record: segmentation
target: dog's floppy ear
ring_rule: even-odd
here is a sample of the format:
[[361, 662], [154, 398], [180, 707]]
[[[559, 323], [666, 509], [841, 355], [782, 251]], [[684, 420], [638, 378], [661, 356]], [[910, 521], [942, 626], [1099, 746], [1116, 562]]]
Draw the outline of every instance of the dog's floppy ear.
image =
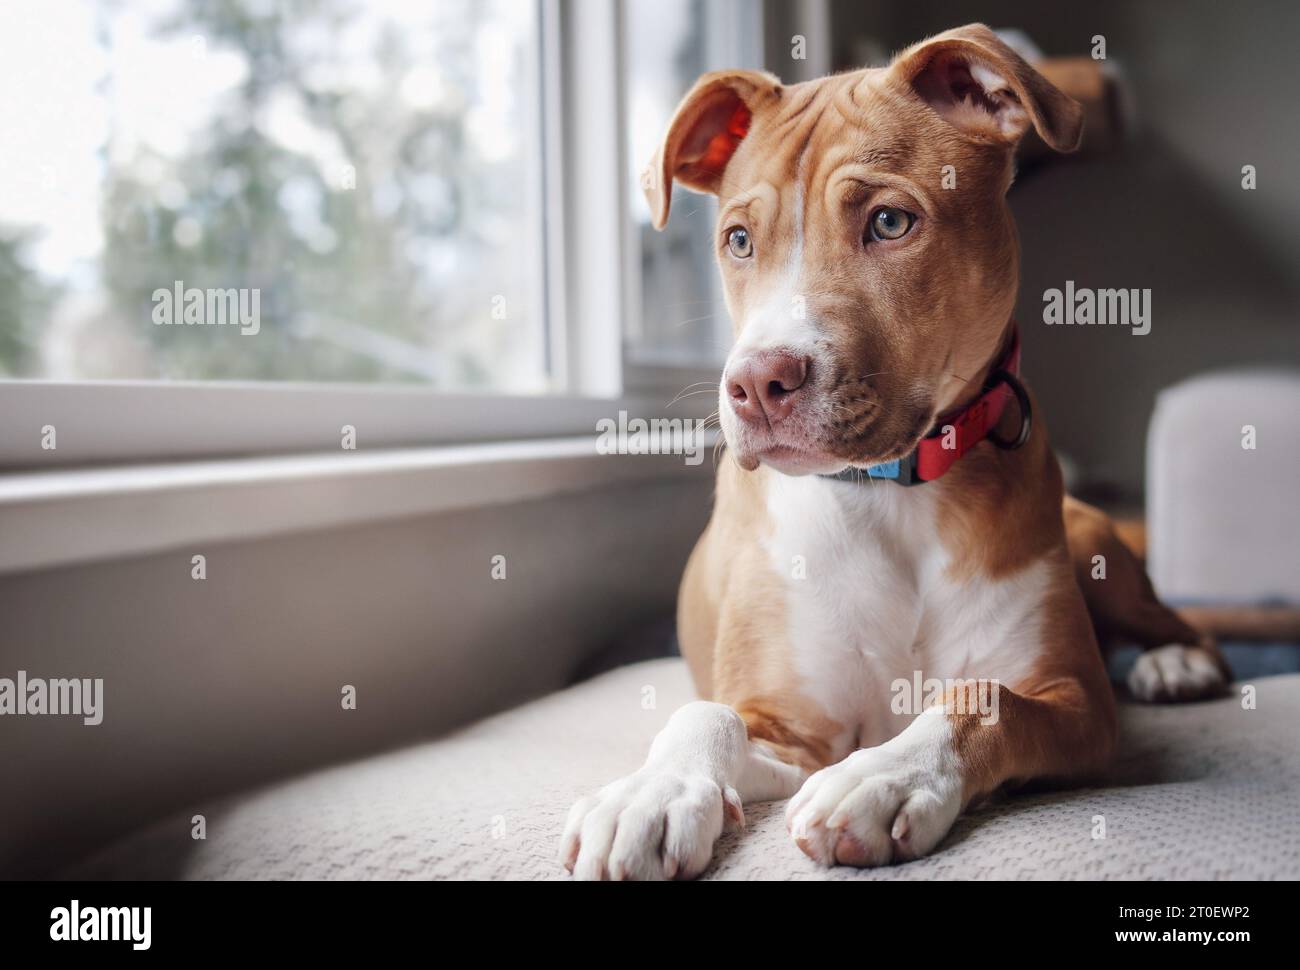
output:
[[649, 203], [655, 228], [662, 229], [668, 218], [674, 179], [697, 191], [717, 193], [723, 172], [740, 142], [748, 132], [753, 113], [764, 99], [780, 95], [780, 81], [772, 75], [759, 71], [735, 70], [704, 74], [686, 95], [673, 116], [661, 145], [642, 175], [641, 184]]
[[981, 141], [1017, 144], [1031, 123], [1044, 142], [1056, 151], [1069, 152], [1077, 148], [1082, 135], [1083, 109], [1078, 103], [1061, 92], [983, 24], [973, 24], [948, 31], [921, 42], [899, 54], [890, 67], [891, 75], [908, 85], [942, 117], [959, 130]]

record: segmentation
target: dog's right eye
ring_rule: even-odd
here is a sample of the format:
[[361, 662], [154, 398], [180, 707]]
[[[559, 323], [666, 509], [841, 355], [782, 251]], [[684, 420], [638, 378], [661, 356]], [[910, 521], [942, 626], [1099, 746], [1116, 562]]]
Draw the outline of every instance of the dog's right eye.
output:
[[728, 245], [731, 252], [735, 257], [743, 259], [750, 257], [753, 253], [753, 244], [749, 233], [745, 228], [735, 227], [728, 232]]

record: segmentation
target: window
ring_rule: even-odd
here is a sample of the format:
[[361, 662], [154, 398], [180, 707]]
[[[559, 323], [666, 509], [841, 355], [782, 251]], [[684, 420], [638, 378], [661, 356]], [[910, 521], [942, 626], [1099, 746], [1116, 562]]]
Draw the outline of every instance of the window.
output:
[[[653, 232], [637, 178], [679, 99], [701, 70], [758, 64], [761, 0], [223, 0], [72, 0], [18, 8], [0, 34], [0, 123], [6, 133], [8, 189], [0, 195], [0, 465], [27, 467], [165, 457], [337, 449], [340, 424], [352, 424], [366, 447], [584, 434], [623, 408], [643, 416], [702, 417], [714, 407], [705, 395], [675, 399], [686, 384], [716, 374], [728, 333], [707, 240], [712, 199], [685, 197], [667, 233]], [[42, 449], [40, 427], [59, 426], [58, 451]]]
[[0, 194], [0, 375], [29, 378], [407, 382], [447, 389], [537, 391], [547, 387], [543, 293], [538, 5], [532, 0], [440, 0], [428, 3], [321, 0], [310, 3], [74, 0], [66, 4], [21, 6], [0, 36], [5, 92], [3, 116], [13, 190]]
[[662, 231], [655, 231], [639, 187], [639, 175], [656, 150], [667, 124], [682, 97], [701, 74], [717, 69], [760, 66], [761, 4], [755, 0], [626, 0], [624, 23], [630, 216], [633, 226], [632, 310], [627, 315], [628, 358], [641, 365], [688, 367], [721, 364], [730, 342], [730, 329], [714, 263], [712, 230], [717, 210], [714, 198], [674, 187], [673, 216]]

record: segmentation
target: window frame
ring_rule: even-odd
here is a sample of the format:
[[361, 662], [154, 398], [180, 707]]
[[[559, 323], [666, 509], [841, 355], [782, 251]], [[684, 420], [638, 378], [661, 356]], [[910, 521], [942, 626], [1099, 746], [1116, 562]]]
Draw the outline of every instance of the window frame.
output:
[[[0, 380], [0, 469], [339, 450], [344, 424], [355, 428], [357, 448], [423, 446], [595, 434], [597, 421], [624, 411], [639, 417], [703, 418], [716, 407], [711, 395], [676, 396], [689, 383], [718, 380], [718, 369], [628, 361], [626, 314], [640, 313], [635, 225], [630, 215], [626, 172], [623, 33], [624, 2], [594, 3], [578, 0], [536, 0], [539, 31], [538, 84], [541, 103], [542, 221], [538, 240], [542, 250], [546, 357], [555, 393], [532, 395], [450, 392], [416, 385], [213, 381], [80, 381]], [[708, 10], [726, 29], [713, 35], [742, 38], [743, 49], [711, 53], [746, 66], [761, 62], [763, 4], [758, 0], [718, 0]], [[611, 127], [576, 123], [584, 117], [613, 117]], [[56, 428], [56, 449], [41, 447], [47, 425]]]
[[[638, 226], [625, 207], [624, 234], [627, 257], [624, 269], [625, 312], [623, 367], [626, 387], [653, 392], [674, 386], [678, 389], [719, 381], [721, 364], [716, 362], [694, 364], [687, 362], [676, 352], [668, 352], [657, 359], [643, 347], [635, 349], [625, 335], [635, 328], [628, 325], [639, 319], [643, 300], [641, 267], [639, 259]], [[705, 8], [707, 42], [704, 71], [730, 68], [762, 70], [765, 66], [764, 38], [769, 19], [764, 0], [710, 0]], [[716, 272], [710, 272], [710, 293], [714, 308], [722, 307], [721, 280]], [[701, 205], [710, 206], [712, 200], [701, 200]], [[620, 41], [626, 36], [620, 23]], [[649, 159], [632, 160], [643, 165]], [[627, 0], [619, 0], [620, 11]], [[626, 64], [626, 58], [620, 58], [620, 64]]]

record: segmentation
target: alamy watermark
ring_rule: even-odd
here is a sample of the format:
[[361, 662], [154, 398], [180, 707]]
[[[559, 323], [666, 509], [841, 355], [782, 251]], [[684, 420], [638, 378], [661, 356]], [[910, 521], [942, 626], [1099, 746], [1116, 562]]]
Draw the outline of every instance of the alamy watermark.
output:
[[1132, 335], [1145, 335], [1151, 331], [1152, 289], [1093, 289], [1084, 287], [1076, 288], [1073, 280], [1067, 280], [1064, 289], [1051, 288], [1044, 291], [1043, 322], [1049, 325], [1115, 325], [1130, 326]]
[[666, 454], [684, 455], [686, 465], [699, 465], [703, 460], [706, 443], [705, 421], [701, 419], [629, 418], [626, 411], [620, 410], [617, 418], [603, 418], [596, 422], [597, 449], [600, 454], [640, 455], [647, 454], [659, 455]]
[[97, 726], [103, 721], [103, 678], [58, 678], [50, 679], [29, 677], [25, 670], [18, 670], [16, 678], [0, 678], [0, 715], [63, 715], [82, 716], [84, 725]]
[[186, 288], [183, 281], [177, 279], [171, 288], [157, 288], [152, 294], [153, 304], [152, 319], [155, 325], [195, 325], [238, 326], [242, 335], [256, 335], [260, 330], [260, 288]]
[[997, 723], [999, 716], [1000, 683], [997, 679], [925, 678], [918, 669], [911, 678], [897, 678], [891, 684], [891, 711], [897, 715], [916, 716], [929, 707], [942, 705], [946, 715], [978, 715], [983, 726]]
[[148, 950], [151, 945], [151, 906], [114, 907], [82, 906], [79, 900], [73, 898], [68, 907], [56, 907], [51, 910], [50, 940], [57, 942], [130, 942], [134, 951]]

